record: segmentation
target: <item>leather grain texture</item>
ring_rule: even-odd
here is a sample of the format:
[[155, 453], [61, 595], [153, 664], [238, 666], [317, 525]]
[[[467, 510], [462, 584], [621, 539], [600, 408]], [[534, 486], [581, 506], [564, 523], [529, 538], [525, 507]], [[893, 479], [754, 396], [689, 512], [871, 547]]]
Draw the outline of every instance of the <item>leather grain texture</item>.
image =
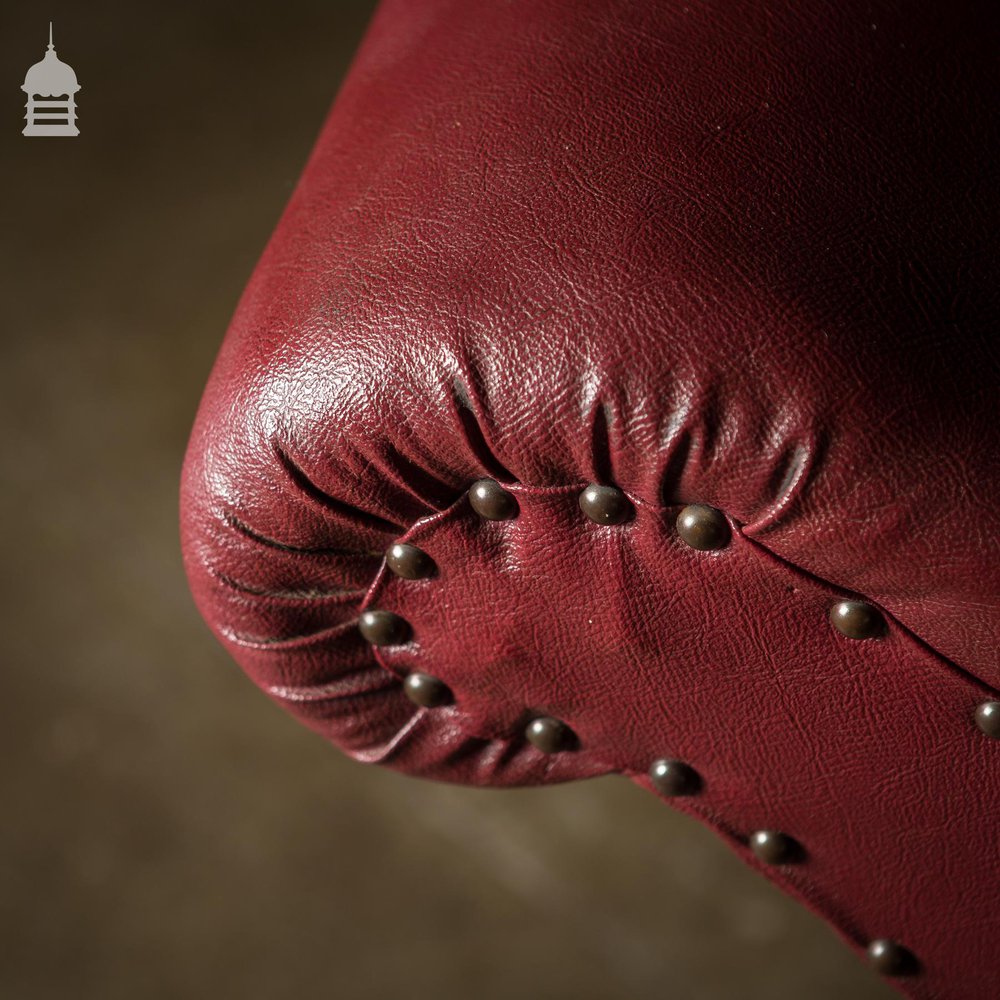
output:
[[[827, 918], [855, 949], [884, 936], [910, 947], [921, 966], [898, 985], [914, 997], [993, 998], [1000, 960], [1000, 746], [973, 726], [974, 707], [999, 688], [998, 357], [996, 23], [987, 4], [691, 2], [386, 2], [381, 6], [290, 203], [241, 301], [206, 390], [183, 471], [182, 530], [187, 569], [200, 610], [235, 658], [273, 698], [353, 756], [423, 776], [486, 785], [553, 782], [617, 771], [641, 782], [655, 758], [682, 758], [703, 776], [701, 795], [672, 801], [707, 822], [762, 871], [746, 846], [753, 829], [781, 829], [805, 847], [802, 859], [765, 872]], [[733, 535], [725, 549], [698, 553], [678, 539], [673, 520], [689, 502], [723, 510]], [[853, 641], [829, 626], [829, 607], [847, 597], [873, 602], [889, 622], [885, 638]], [[577, 496], [591, 481], [619, 486], [636, 509], [627, 523], [599, 527], [581, 514]], [[483, 476], [501, 481], [519, 501], [515, 520], [486, 522], [468, 507], [468, 487]], [[395, 611], [413, 626], [407, 643], [373, 650], [356, 630], [367, 608]], [[563, 719], [578, 736], [578, 748], [546, 756], [524, 740], [524, 725], [539, 713]], [[427, 550], [438, 568], [430, 579], [402, 580], [385, 570], [384, 550], [400, 538]], [[447, 708], [420, 709], [404, 697], [401, 679], [416, 669], [445, 680], [456, 697]]]

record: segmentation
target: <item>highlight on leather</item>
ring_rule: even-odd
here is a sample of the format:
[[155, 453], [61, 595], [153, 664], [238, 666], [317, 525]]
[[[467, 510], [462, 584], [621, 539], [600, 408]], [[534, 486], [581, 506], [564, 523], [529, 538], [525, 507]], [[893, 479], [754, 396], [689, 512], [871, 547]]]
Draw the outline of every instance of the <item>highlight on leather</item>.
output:
[[383, 2], [289, 205], [241, 301], [207, 387], [189, 446], [182, 489], [183, 552], [196, 601], [220, 641], [268, 696], [357, 759], [440, 780], [509, 787], [620, 773], [706, 823], [751, 864], [825, 917], [850, 946], [912, 997], [991, 997], [997, 975], [1000, 766], [998, 627], [997, 380], [996, 130], [983, 130], [989, 48], [958, 12], [849, 1], [821, 12], [746, 0], [724, 6], [621, 2], [484, 4]]

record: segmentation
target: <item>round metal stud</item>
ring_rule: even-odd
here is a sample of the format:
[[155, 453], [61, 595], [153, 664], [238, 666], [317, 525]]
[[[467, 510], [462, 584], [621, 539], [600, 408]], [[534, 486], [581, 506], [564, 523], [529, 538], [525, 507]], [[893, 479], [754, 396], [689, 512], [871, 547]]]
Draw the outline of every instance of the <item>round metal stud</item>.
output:
[[362, 613], [359, 620], [358, 627], [363, 637], [372, 645], [379, 646], [399, 645], [406, 641], [410, 633], [410, 626], [403, 618], [391, 612], [378, 610], [370, 610]]
[[622, 491], [614, 487], [596, 484], [590, 484], [580, 495], [579, 504], [585, 515], [593, 522], [600, 525], [615, 525], [623, 523], [633, 515], [633, 506]]
[[683, 796], [697, 794], [701, 786], [701, 779], [697, 772], [688, 765], [681, 761], [672, 759], [659, 759], [653, 763], [649, 771], [649, 776], [655, 790], [662, 795], [670, 797]]
[[403, 683], [404, 691], [409, 700], [420, 707], [435, 708], [450, 704], [453, 700], [453, 695], [449, 687], [441, 680], [431, 675], [419, 672], [408, 674]]
[[434, 563], [430, 556], [420, 548], [407, 543], [395, 543], [388, 550], [386, 554], [386, 562], [390, 570], [396, 575], [402, 578], [412, 580], [423, 579], [433, 574], [435, 568]]
[[837, 603], [830, 611], [830, 620], [834, 627], [846, 637], [859, 640], [877, 638], [885, 634], [885, 622], [879, 611], [871, 605], [864, 602], [849, 600]]
[[721, 511], [706, 505], [696, 504], [687, 506], [681, 510], [676, 521], [676, 528], [679, 535], [686, 544], [697, 550], [704, 551], [720, 549], [726, 546], [730, 539], [730, 531], [728, 523]]
[[528, 725], [525, 732], [526, 739], [538, 749], [545, 753], [551, 754], [571, 749], [575, 746], [576, 741], [575, 734], [563, 721], [550, 717], [540, 717], [532, 720]]
[[485, 519], [496, 521], [509, 520], [515, 518], [519, 511], [518, 503], [514, 496], [493, 479], [481, 479], [472, 484], [469, 491], [469, 502], [475, 512]]
[[798, 859], [799, 849], [797, 842], [787, 835], [778, 831], [768, 830], [758, 830], [751, 835], [749, 841], [750, 847], [755, 856], [764, 863], [773, 865], [786, 864]]
[[894, 976], [905, 975], [914, 971], [916, 963], [911, 953], [903, 946], [889, 939], [881, 938], [870, 941], [868, 946], [867, 953], [870, 964], [878, 973], [888, 976]]
[[975, 711], [975, 721], [977, 726], [986, 736], [1000, 740], [1000, 701], [987, 701], [980, 704]]

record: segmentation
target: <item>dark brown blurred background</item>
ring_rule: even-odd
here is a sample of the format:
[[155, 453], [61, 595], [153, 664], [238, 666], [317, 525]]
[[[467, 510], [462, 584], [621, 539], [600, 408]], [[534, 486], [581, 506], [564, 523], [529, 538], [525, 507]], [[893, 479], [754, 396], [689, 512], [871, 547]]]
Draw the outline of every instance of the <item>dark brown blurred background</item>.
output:
[[[624, 781], [609, 779], [537, 791], [489, 792], [432, 785], [354, 764], [291, 721], [252, 688], [212, 639], [189, 599], [178, 553], [176, 499], [179, 466], [199, 393], [237, 298], [291, 190], [370, 12], [370, 3], [197, 4], [136, 10], [135, 4], [10, 1], [0, 8], [3, 349], [3, 664], [0, 861], [0, 998], [20, 998], [334, 997], [345, 1000], [563, 998], [883, 998], [890, 995], [822, 924], [746, 868], [707, 832]], [[79, 139], [23, 138], [23, 74], [44, 52], [51, 17], [59, 56], [78, 71]]]

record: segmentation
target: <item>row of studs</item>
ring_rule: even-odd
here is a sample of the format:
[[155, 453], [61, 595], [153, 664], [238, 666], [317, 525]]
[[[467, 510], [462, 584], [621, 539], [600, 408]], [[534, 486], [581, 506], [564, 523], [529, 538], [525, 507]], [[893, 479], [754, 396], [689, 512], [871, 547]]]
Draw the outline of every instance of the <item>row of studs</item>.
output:
[[[730, 530], [724, 514], [707, 505], [689, 505], [680, 512], [675, 523], [678, 535], [690, 547], [700, 551], [718, 550], [729, 544]], [[621, 489], [592, 483], [579, 496], [579, 507], [590, 520], [599, 525], [620, 525], [634, 517], [634, 508]], [[878, 610], [865, 602], [841, 600], [830, 611], [830, 621], [839, 632], [851, 639], [872, 639], [885, 635], [885, 622]], [[696, 795], [703, 786], [699, 773], [681, 760], [661, 759], [654, 762], [649, 771], [650, 782], [659, 793], [668, 797]], [[475, 512], [484, 519], [498, 521], [515, 519], [520, 511], [516, 498], [493, 479], [475, 481], [469, 491], [469, 502]], [[773, 865], [796, 863], [805, 856], [801, 845], [791, 836], [776, 830], [758, 830], [747, 839], [751, 850], [760, 861]], [[542, 752], [555, 753], [575, 749], [579, 744], [574, 731], [561, 720], [544, 715], [531, 720], [525, 730], [525, 739]], [[404, 619], [390, 612], [375, 610], [363, 612], [358, 626], [364, 638], [374, 645], [400, 645], [410, 637], [410, 626]], [[871, 940], [866, 951], [873, 967], [883, 975], [903, 975], [916, 970], [916, 959], [906, 948], [887, 938]], [[433, 575], [437, 568], [428, 554], [408, 543], [395, 543], [386, 554], [387, 567], [401, 579], [421, 579]], [[418, 706], [428, 708], [442, 707], [455, 701], [449, 687], [437, 677], [421, 672], [413, 672], [404, 679], [404, 692]], [[978, 728], [986, 735], [1000, 740], [1000, 702], [988, 701], [978, 705], [974, 716]]]
[[[649, 779], [655, 790], [666, 797], [698, 795], [703, 786], [701, 776], [690, 765], [678, 760], [662, 759], [655, 762], [649, 770]], [[748, 839], [750, 849], [760, 862], [770, 865], [792, 865], [805, 859], [805, 851], [797, 840], [782, 831], [765, 829], [753, 832]], [[866, 949], [869, 961], [873, 968], [883, 976], [900, 976], [910, 974], [917, 970], [917, 960], [909, 950], [899, 943], [887, 938], [879, 938], [871, 940]]]
[[[702, 551], [724, 548], [728, 543], [731, 534], [725, 516], [715, 508], [697, 504], [685, 507], [677, 517], [676, 526], [679, 537], [692, 548]], [[885, 622], [878, 610], [866, 602], [847, 600], [836, 603], [829, 611], [831, 624], [846, 637], [859, 640], [878, 638], [886, 634]], [[622, 524], [633, 517], [634, 508], [623, 492], [615, 487], [591, 484], [579, 495], [579, 505], [589, 519], [600, 525]], [[515, 497], [494, 480], [482, 479], [472, 485], [468, 493], [470, 505], [484, 519], [498, 521], [516, 518], [520, 508]], [[430, 557], [416, 546], [397, 542], [386, 552], [387, 565], [396, 575], [406, 579], [420, 579], [433, 575], [436, 568]], [[407, 623], [388, 612], [369, 611], [361, 622], [363, 635], [377, 646], [403, 643], [410, 632]], [[1000, 739], [1000, 703], [988, 700], [976, 708], [975, 719], [978, 728], [987, 736]]]

